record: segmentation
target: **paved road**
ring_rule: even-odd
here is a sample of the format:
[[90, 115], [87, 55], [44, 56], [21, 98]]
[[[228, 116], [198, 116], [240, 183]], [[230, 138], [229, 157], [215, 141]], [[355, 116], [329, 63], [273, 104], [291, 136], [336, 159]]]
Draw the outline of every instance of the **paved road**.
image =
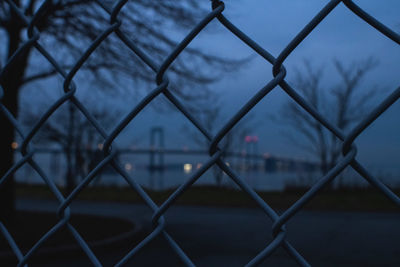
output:
[[[288, 239], [313, 266], [400, 266], [400, 213], [331, 212], [302, 211], [287, 224], [288, 234]], [[177, 206], [172, 208], [166, 213], [167, 230], [175, 239], [194, 262], [197, 266], [242, 266], [258, 253], [271, 239], [270, 233], [271, 223], [267, 216], [259, 210], [255, 209]], [[87, 202], [79, 201], [72, 204], [72, 212], [81, 213], [97, 214], [120, 217], [148, 226], [152, 215], [151, 210], [144, 206], [131, 204]], [[162, 238], [156, 240], [147, 247], [130, 262], [129, 266], [182, 266], [180, 262]], [[25, 199], [17, 202], [18, 209], [55, 211], [57, 206], [55, 202]], [[262, 266], [297, 266], [295, 262], [289, 257], [283, 249], [278, 249], [271, 258], [264, 261]], [[108, 253], [102, 253], [99, 257], [106, 266], [112, 266], [127, 250], [118, 250]], [[48, 266], [91, 266], [85, 259], [73, 258], [59, 262], [50, 262]]]

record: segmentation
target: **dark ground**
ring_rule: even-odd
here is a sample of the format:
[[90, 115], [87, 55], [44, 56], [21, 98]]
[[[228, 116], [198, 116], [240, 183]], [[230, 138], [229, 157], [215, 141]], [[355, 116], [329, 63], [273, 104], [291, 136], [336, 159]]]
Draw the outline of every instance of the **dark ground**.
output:
[[[400, 266], [400, 212], [394, 212], [302, 211], [287, 223], [288, 239], [313, 266]], [[261, 210], [253, 208], [212, 207], [188, 206], [173, 206], [166, 214], [167, 230], [194, 262], [197, 266], [243, 266], [268, 244], [271, 240], [271, 222]], [[72, 206], [72, 213], [98, 214], [128, 219], [141, 225], [145, 229], [149, 229], [152, 212], [145, 206], [138, 204], [99, 202], [77, 201]], [[159, 238], [146, 247], [130, 261], [128, 266], [182, 266], [180, 260], [168, 246], [163, 239]], [[19, 209], [30, 210], [55, 211], [57, 205], [53, 201], [34, 199], [20, 199], [17, 204]], [[113, 265], [137, 242], [132, 238], [132, 243], [120, 248], [110, 249], [105, 252], [96, 254], [105, 266]], [[62, 259], [50, 259], [44, 263], [35, 266], [90, 266], [90, 262], [85, 257], [66, 257]], [[265, 260], [261, 266], [297, 266], [295, 262], [289, 257], [283, 249], [278, 249], [271, 257]]]
[[[131, 221], [120, 218], [81, 214], [73, 214], [69, 221], [87, 242], [90, 247], [96, 252], [102, 252], [114, 247], [116, 243], [123, 243], [119, 241], [131, 238], [137, 234], [136, 227]], [[27, 254], [34, 245], [52, 228], [56, 225], [59, 221], [55, 213], [26, 211], [19, 210], [11, 221], [6, 224], [7, 229], [23, 254]], [[36, 250], [29, 261], [30, 264], [39, 265], [58, 258], [73, 257], [82, 257], [81, 249], [78, 245], [74, 237], [64, 224], [60, 229], [44, 241], [42, 245]], [[7, 240], [0, 234], [0, 266], [16, 266], [18, 262]]]
[[[305, 207], [306, 210], [344, 211], [393, 212], [399, 212], [399, 208], [379, 191], [373, 188], [330, 190], [324, 190], [316, 195]], [[257, 207], [255, 201], [242, 191], [229, 188], [212, 186], [193, 186], [177, 199], [177, 204], [181, 205], [223, 207], [234, 207], [253, 208]], [[77, 199], [82, 200], [144, 204], [143, 200], [131, 188], [123, 187], [88, 187], [78, 194]], [[277, 210], [285, 210], [298, 200], [306, 191], [298, 188], [282, 192], [258, 192], [259, 196], [263, 199], [273, 208]], [[17, 190], [17, 198], [55, 199], [53, 195], [47, 187], [42, 185], [18, 185]], [[158, 191], [146, 190], [150, 197], [158, 204], [164, 202], [174, 191], [174, 189], [166, 189], [168, 190]], [[393, 191], [400, 196], [400, 189]]]

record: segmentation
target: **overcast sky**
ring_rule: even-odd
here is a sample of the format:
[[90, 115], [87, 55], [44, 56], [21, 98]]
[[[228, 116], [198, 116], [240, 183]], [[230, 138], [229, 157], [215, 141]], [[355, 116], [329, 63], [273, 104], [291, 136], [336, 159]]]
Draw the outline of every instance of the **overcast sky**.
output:
[[[287, 81], [292, 82], [295, 68], [301, 68], [304, 59], [310, 60], [314, 66], [324, 68], [323, 82], [327, 89], [337, 83], [338, 78], [331, 61], [336, 58], [346, 65], [372, 56], [378, 60], [379, 64], [368, 76], [363, 84], [365, 88], [377, 85], [381, 88], [378, 95], [371, 101], [372, 105], [376, 105], [400, 84], [400, 47], [356, 16], [341, 3], [300, 45], [287, 59], [284, 63], [287, 69]], [[247, 0], [226, 1], [224, 15], [234, 24], [276, 57], [296, 35], [326, 4], [327, 0], [308, 0], [304, 1], [286, 0], [265, 1]], [[272, 66], [246, 46], [215, 20], [191, 43], [194, 47], [231, 58], [243, 58], [252, 57], [251, 61], [234, 72], [225, 74], [220, 81], [210, 87], [223, 96], [223, 116], [220, 120], [221, 127], [232, 116], [260, 89], [271, 80]], [[359, 150], [359, 159], [369, 165], [391, 167], [400, 165], [400, 103], [396, 103], [356, 140]], [[258, 123], [253, 135], [259, 135], [259, 152], [282, 156], [313, 159], [309, 155], [294, 147], [284, 138], [282, 132], [290, 131], [282, 125], [270, 120], [269, 116], [281, 112], [282, 104], [290, 99], [277, 87], [250, 112]], [[167, 147], [179, 148], [184, 146], [196, 147], [187, 134], [182, 133], [183, 126], [190, 123], [179, 113], [158, 113], [148, 108], [137, 117], [120, 138], [121, 144], [130, 143], [133, 139], [140, 146], [148, 146], [150, 128], [155, 125], [164, 127], [166, 135]], [[377, 1], [357, 1], [365, 10], [385, 24], [398, 32], [400, 31], [400, 1], [396, 0]], [[128, 108], [132, 106], [131, 102], [121, 103]]]

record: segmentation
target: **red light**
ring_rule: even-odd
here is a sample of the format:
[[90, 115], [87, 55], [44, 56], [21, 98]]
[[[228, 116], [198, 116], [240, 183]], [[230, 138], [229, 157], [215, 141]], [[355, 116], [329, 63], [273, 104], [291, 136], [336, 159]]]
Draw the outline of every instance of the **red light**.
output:
[[258, 142], [259, 139], [258, 136], [245, 136], [245, 142], [248, 143], [254, 142], [254, 143]]

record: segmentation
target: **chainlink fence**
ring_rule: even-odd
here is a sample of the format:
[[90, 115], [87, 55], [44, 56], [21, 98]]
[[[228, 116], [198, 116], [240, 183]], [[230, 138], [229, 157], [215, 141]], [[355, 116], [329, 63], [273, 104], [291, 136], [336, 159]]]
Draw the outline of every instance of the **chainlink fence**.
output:
[[[301, 267], [310, 265], [297, 249], [288, 242], [285, 224], [328, 184], [332, 182], [346, 167], [350, 166], [367, 181], [398, 206], [400, 206], [400, 198], [381, 182], [370, 174], [356, 159], [357, 149], [353, 143], [363, 131], [400, 97], [400, 88], [397, 88], [346, 135], [318, 112], [285, 80], [286, 72], [283, 62], [296, 48], [341, 2], [357, 16], [395, 43], [400, 44], [400, 36], [377, 20], [351, 1], [332, 0], [327, 3], [281, 52], [276, 58], [234, 25], [223, 15], [224, 3], [220, 1], [212, 1], [211, 11], [200, 21], [159, 66], [151, 58], [135, 45], [135, 42], [119, 28], [123, 22], [118, 19], [118, 15], [128, 0], [116, 1], [112, 9], [98, 1], [99, 5], [109, 14], [110, 24], [92, 43], [70, 71], [66, 73], [55, 60], [38, 41], [40, 33], [36, 24], [46, 9], [51, 6], [52, 0], [45, 1], [32, 18], [25, 16], [23, 11], [18, 8], [12, 0], [5, 0], [7, 4], [27, 27], [28, 40], [22, 44], [0, 72], [1, 79], [6, 69], [22, 53], [29, 47], [34, 47], [54, 68], [64, 79], [64, 95], [54, 102], [31, 130], [24, 134], [21, 126], [1, 101], [0, 108], [22, 139], [20, 152], [23, 157], [0, 179], [0, 187], [22, 166], [29, 164], [42, 179], [59, 201], [59, 205], [57, 213], [59, 220], [27, 253], [23, 254], [4, 224], [0, 221], [0, 229], [18, 259], [18, 266], [24, 266], [46, 240], [63, 227], [67, 227], [80, 247], [95, 266], [102, 265], [85, 240], [70, 222], [70, 205], [81, 191], [85, 189], [102, 169], [107, 165], [111, 166], [144, 201], [153, 211], [153, 231], [127, 253], [115, 266], [123, 265], [157, 236], [163, 236], [174, 252], [178, 255], [185, 265], [194, 266], [192, 261], [165, 228], [166, 222], [163, 215], [187, 189], [191, 187], [208, 169], [215, 165], [222, 169], [229, 177], [236, 184], [256, 202], [258, 206], [273, 222], [272, 230], [273, 240], [253, 258], [248, 261], [247, 266], [258, 265], [271, 255], [278, 247], [282, 247]], [[223, 138], [254, 106], [274, 89], [282, 90], [315, 119], [342, 141], [342, 156], [337, 164], [288, 209], [279, 214], [273, 209], [229, 166], [220, 158], [223, 153], [218, 144]], [[215, 136], [211, 135], [170, 90], [166, 73], [171, 65], [194, 38], [213, 20], [217, 20], [229, 31], [272, 65], [273, 78], [247, 102], [218, 132]], [[209, 158], [193, 175], [176, 189], [159, 207], [135, 180], [125, 170], [115, 157], [117, 151], [111, 148], [113, 141], [126, 126], [148, 105], [159, 95], [164, 95], [209, 141]], [[72, 80], [83, 64], [111, 33], [115, 33], [124, 44], [147, 65], [154, 71], [155, 77], [154, 89], [143, 98], [121, 121], [110, 133], [105, 132], [87, 108], [75, 97], [76, 88]], [[80, 182], [70, 195], [64, 197], [53, 182], [33, 158], [34, 153], [31, 140], [47, 120], [60, 106], [67, 102], [73, 103], [104, 139], [103, 158], [97, 166]], [[0, 96], [3, 101], [5, 87], [1, 88]]]

